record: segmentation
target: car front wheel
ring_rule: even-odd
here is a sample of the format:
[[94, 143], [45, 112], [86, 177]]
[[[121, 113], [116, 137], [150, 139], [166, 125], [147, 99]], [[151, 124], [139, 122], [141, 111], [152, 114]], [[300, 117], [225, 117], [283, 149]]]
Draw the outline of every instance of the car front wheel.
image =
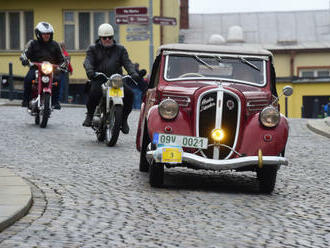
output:
[[152, 161], [151, 165], [150, 163], [149, 174], [150, 172], [149, 177], [150, 186], [153, 187], [162, 187], [164, 182], [164, 164], [160, 163], [156, 163], [155, 161]]
[[272, 166], [265, 166], [267, 167], [259, 168], [257, 170], [257, 177], [259, 181], [259, 190], [261, 193], [265, 193], [269, 194], [272, 193], [275, 187], [276, 182], [277, 170], [278, 170], [276, 167]]

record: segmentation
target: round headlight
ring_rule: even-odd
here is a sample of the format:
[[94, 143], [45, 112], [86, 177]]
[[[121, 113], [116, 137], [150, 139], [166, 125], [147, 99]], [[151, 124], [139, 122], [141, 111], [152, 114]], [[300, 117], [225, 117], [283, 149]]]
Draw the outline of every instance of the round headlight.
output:
[[43, 62], [41, 66], [41, 70], [44, 74], [48, 75], [48, 74], [52, 73], [53, 69], [53, 67], [51, 63], [47, 62]]
[[165, 99], [159, 104], [158, 108], [159, 114], [160, 114], [162, 118], [170, 120], [175, 118], [177, 115], [179, 110], [179, 106], [178, 106], [177, 102], [172, 99]]
[[261, 112], [259, 116], [259, 119], [262, 125], [263, 125], [266, 127], [273, 127], [277, 126], [280, 120], [280, 114], [278, 111], [278, 110], [271, 106], [267, 106], [269, 107], [264, 108]]
[[219, 142], [224, 138], [224, 131], [221, 129], [213, 129], [211, 133], [211, 136], [214, 141]]
[[112, 87], [117, 88], [119, 88], [123, 86], [123, 82], [122, 77], [120, 74], [115, 74], [111, 76], [110, 79], [110, 80]]

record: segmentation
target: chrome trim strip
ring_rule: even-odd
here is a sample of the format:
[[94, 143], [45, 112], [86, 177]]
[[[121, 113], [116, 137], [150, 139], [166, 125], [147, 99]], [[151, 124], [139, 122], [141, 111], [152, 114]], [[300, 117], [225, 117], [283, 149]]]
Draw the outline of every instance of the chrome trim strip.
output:
[[212, 57], [213, 56], [217, 56], [229, 58], [241, 58], [239, 57], [248, 58], [255, 58], [267, 61], [269, 60], [269, 57], [267, 56], [262, 56], [243, 54], [245, 53], [239, 54], [235, 54], [217, 53], [193, 52], [174, 51], [165, 51], [164, 50], [163, 55], [170, 55], [174, 54], [181, 55], [191, 55], [204, 56], [208, 56]]
[[[218, 88], [217, 94], [216, 107], [215, 128], [220, 129], [222, 125], [222, 116], [223, 110], [222, 112], [223, 107], [224, 91], [223, 86], [220, 84]], [[213, 151], [213, 159], [219, 159], [220, 153], [220, 147], [218, 146], [214, 146]]]
[[[182, 161], [193, 165], [193, 167], [201, 169], [207, 169], [219, 171], [224, 170], [228, 170], [240, 168], [246, 166], [253, 165], [258, 166], [258, 156], [250, 156], [231, 159], [225, 160], [217, 160], [205, 158], [199, 156], [194, 154], [183, 152], [182, 155]], [[262, 156], [263, 166], [272, 165], [278, 165], [276, 166], [284, 165], [288, 165], [288, 161], [287, 158], [275, 156]], [[146, 155], [148, 160], [153, 159], [160, 162], [159, 158], [161, 157], [161, 150], [156, 150], [154, 151], [148, 151]]]

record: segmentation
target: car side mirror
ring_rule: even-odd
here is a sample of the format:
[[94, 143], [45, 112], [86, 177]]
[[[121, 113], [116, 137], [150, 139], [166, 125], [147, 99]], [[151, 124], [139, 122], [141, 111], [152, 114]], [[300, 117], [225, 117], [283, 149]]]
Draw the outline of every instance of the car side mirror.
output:
[[287, 97], [292, 95], [293, 93], [293, 88], [290, 86], [285, 86], [282, 91], [282, 94], [275, 98], [275, 99], [272, 103], [272, 105], [277, 104], [278, 101], [281, 96], [284, 95]]
[[293, 88], [290, 86], [284, 86], [282, 91], [285, 96], [291, 96], [293, 93]]

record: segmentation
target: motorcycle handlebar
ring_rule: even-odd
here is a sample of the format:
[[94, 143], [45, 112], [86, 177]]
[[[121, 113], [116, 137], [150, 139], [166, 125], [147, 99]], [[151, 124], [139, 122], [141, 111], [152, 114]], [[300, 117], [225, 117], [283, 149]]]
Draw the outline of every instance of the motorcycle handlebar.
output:
[[[29, 62], [25, 65], [24, 66], [28, 65], [29, 67], [41, 65], [44, 62], [31, 62], [30, 59], [27, 58], [25, 53], [23, 53], [20, 57], [21, 62], [25, 61]], [[57, 70], [64, 72], [68, 72], [68, 70], [59, 65], [53, 64], [51, 65]]]
[[[110, 77], [105, 76], [107, 75], [102, 72], [95, 72], [95, 77], [93, 78], [95, 78], [100, 75], [104, 76], [107, 80], [110, 80], [111, 75]], [[122, 79], [130, 78], [137, 86], [139, 84], [129, 75], [125, 75], [121, 77], [123, 78]]]

